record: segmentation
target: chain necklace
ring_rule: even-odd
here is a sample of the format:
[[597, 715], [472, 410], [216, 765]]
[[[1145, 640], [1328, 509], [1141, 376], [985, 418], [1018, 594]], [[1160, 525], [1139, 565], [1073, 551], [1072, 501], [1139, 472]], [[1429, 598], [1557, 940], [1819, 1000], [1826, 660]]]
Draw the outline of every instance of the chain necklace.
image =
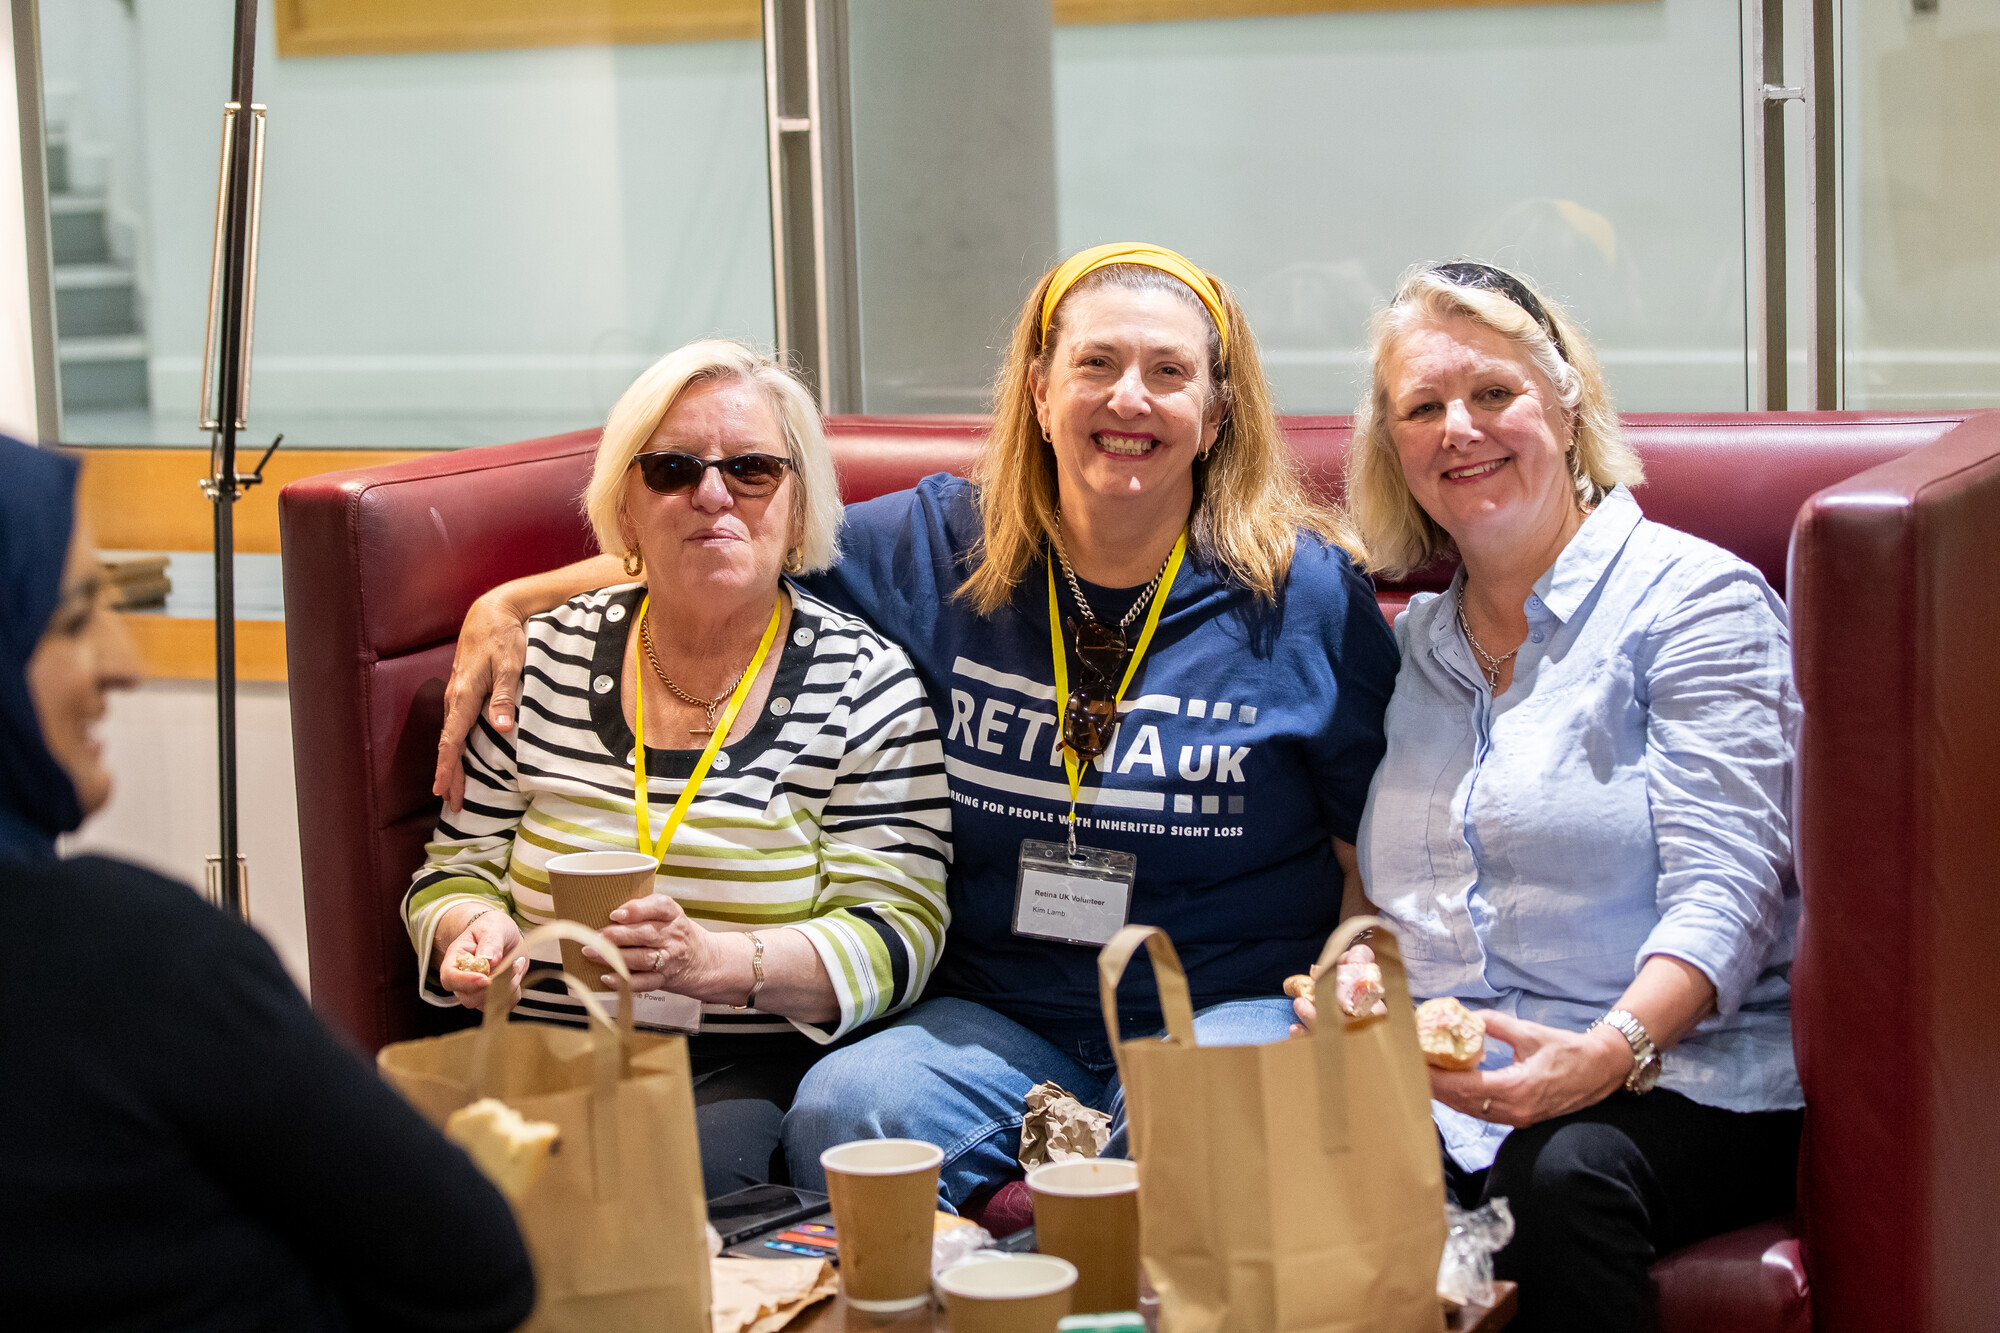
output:
[[[642, 619], [640, 626], [641, 645], [657, 677], [674, 696], [686, 704], [704, 710], [705, 726], [699, 729], [689, 728], [690, 735], [711, 735], [715, 728], [717, 711], [730, 696], [740, 683], [748, 665], [713, 700], [704, 700], [691, 696], [675, 684], [662, 669], [656, 656], [646, 621]], [[638, 740], [643, 745], [643, 737]]]
[[1466, 619], [1464, 609], [1464, 591], [1461, 587], [1459, 602], [1456, 609], [1458, 624], [1465, 638], [1481, 662], [1481, 671], [1493, 691], [1498, 691], [1501, 671], [1519, 652], [1519, 647], [1497, 656], [1488, 652], [1473, 634]]
[[[1054, 545], [1060, 566], [1080, 611], [1093, 622], [1100, 620], [1086, 598], [1068, 561], [1060, 535], [1060, 512], [1056, 518], [1058, 532]], [[1155, 593], [1165, 573], [1167, 562], [1163, 562], [1162, 566], [1115, 627], [1122, 633], [1142, 613]], [[1172, 561], [1170, 551], [1168, 561]]]

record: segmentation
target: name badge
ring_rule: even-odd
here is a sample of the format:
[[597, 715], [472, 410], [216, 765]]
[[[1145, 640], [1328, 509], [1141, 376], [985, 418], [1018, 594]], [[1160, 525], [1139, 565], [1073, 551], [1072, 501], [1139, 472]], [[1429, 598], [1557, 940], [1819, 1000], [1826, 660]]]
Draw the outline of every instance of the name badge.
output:
[[1073, 856], [1067, 843], [1026, 840], [1021, 847], [1012, 932], [1018, 936], [1100, 947], [1127, 923], [1138, 858], [1132, 853], [1078, 845]]
[[[634, 1022], [637, 1027], [679, 1033], [695, 1033], [700, 1029], [702, 1007], [700, 1000], [666, 991], [646, 991], [634, 993]], [[608, 1012], [615, 1014], [618, 998], [616, 991], [596, 993]]]

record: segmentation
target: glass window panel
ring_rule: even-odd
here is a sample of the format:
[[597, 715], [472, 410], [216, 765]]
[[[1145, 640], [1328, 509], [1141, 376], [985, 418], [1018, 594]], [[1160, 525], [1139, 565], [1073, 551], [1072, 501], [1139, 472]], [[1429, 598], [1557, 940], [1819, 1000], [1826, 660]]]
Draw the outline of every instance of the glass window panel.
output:
[[1666, 0], [1656, 3], [1358, 13], [1057, 29], [1055, 85], [1062, 244], [1067, 250], [1111, 239], [1147, 239], [1181, 248], [1235, 285], [1265, 348], [1282, 409], [1292, 413], [1351, 411], [1368, 318], [1411, 263], [1469, 254], [1522, 269], [1573, 309], [1601, 347], [1616, 400], [1624, 410], [1740, 410], [1747, 403], [1740, 18], [1736, 0]]
[[2000, 199], [2000, 0], [1927, 0], [1874, 3], [1844, 5], [1845, 401], [1848, 407], [1894, 409], [2000, 407]]
[[[515, 439], [598, 423], [631, 378], [662, 351], [713, 332], [767, 343], [773, 338], [761, 48], [751, 40], [394, 55], [279, 58], [269, 3], [260, 16], [257, 92], [270, 111], [250, 426], [252, 440], [280, 430], [298, 446], [450, 447]], [[189, 0], [67, 0], [41, 6], [51, 137], [62, 141], [71, 188], [52, 201], [68, 442], [204, 444], [194, 425], [214, 207], [221, 107], [228, 85], [232, 7]]]

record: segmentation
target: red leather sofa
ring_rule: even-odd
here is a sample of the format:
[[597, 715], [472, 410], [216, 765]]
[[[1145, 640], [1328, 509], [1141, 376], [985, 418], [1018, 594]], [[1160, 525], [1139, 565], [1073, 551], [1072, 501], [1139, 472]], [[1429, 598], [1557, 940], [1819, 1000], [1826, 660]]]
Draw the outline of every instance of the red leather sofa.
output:
[[[1795, 973], [1795, 1040], [1809, 1104], [1799, 1213], [1666, 1256], [1655, 1268], [1664, 1329], [1846, 1332], [2000, 1328], [2000, 1048], [1990, 1016], [2000, 1009], [2000, 860], [1992, 848], [2000, 817], [2000, 414], [1628, 416], [1650, 478], [1638, 496], [1650, 516], [1733, 549], [1790, 596], [1805, 725], [1796, 795], [1798, 868], [1807, 911]], [[589, 431], [301, 480], [281, 494], [288, 655], [314, 1005], [369, 1050], [456, 1021], [419, 1001], [397, 905], [438, 810], [429, 786], [454, 635], [470, 600], [492, 585], [593, 551], [577, 502], [597, 433]], [[869, 498], [938, 470], [964, 471], [978, 445], [980, 418], [839, 419], [830, 425], [847, 499]], [[1346, 418], [1297, 418], [1286, 427], [1316, 488], [1336, 493], [1350, 434]], [[1387, 613], [1443, 573], [1379, 591]]]

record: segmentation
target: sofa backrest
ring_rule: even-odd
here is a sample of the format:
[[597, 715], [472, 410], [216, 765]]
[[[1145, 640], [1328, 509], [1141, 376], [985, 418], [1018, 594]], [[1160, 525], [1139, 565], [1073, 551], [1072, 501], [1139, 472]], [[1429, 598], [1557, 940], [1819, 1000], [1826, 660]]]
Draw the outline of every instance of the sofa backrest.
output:
[[[371, 1049], [457, 1021], [417, 998], [413, 953], [395, 910], [438, 814], [430, 784], [446, 679], [459, 623], [474, 597], [497, 583], [590, 554], [595, 545], [577, 503], [597, 438], [594, 430], [309, 478], [285, 487], [280, 501], [293, 729], [314, 1005]], [[1798, 508], [1813, 491], [1933, 441], [1963, 418], [1950, 414], [1814, 414], [1628, 417], [1627, 426], [1649, 470], [1639, 498], [1651, 516], [1726, 546], [1757, 565], [1782, 592], [1786, 543]], [[967, 470], [977, 450], [983, 418], [838, 418], [828, 427], [850, 502], [908, 486], [930, 472]], [[1347, 418], [1293, 418], [1285, 426], [1311, 486], [1326, 499], [1337, 495], [1352, 427]], [[1430, 570], [1380, 593], [1390, 611], [1417, 588], [1442, 586], [1450, 570]]]
[[1795, 1048], [1809, 1109], [1800, 1185], [1806, 1254], [1820, 1333], [1992, 1329], [2000, 1319], [2000, 853], [2000, 412], [1970, 421], [1937, 444], [1820, 491], [1800, 515], [1792, 558], [1795, 674], [1806, 711], [1797, 776], [1795, 841], [1806, 912], [1794, 973]]

